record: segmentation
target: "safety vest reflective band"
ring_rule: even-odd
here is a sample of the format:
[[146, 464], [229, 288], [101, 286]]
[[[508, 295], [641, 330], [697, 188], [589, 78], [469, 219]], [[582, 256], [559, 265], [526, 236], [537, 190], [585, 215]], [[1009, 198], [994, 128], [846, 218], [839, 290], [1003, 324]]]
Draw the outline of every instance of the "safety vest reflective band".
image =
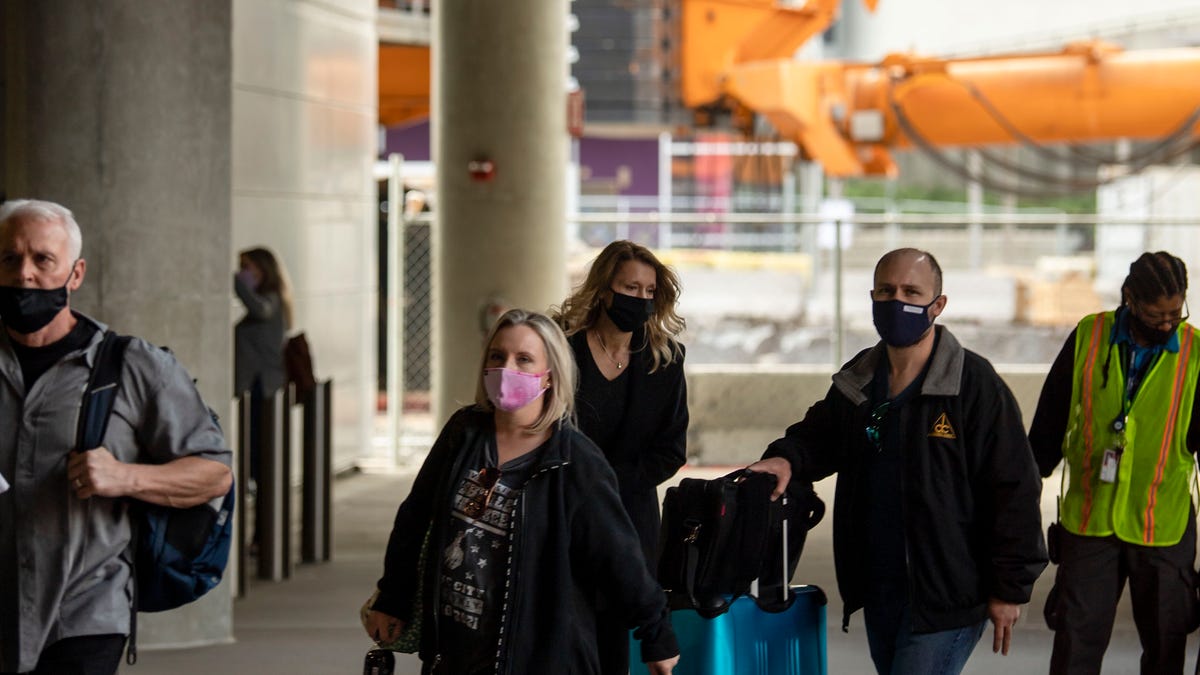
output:
[[[1124, 418], [1124, 428], [1118, 431], [1113, 424], [1125, 411], [1126, 365], [1118, 346], [1111, 343], [1114, 311], [1087, 316], [1077, 325], [1071, 414], [1062, 450], [1067, 462], [1068, 479], [1060, 510], [1061, 523], [1072, 533], [1091, 536], [1115, 535], [1123, 541], [1150, 546], [1167, 546], [1180, 542], [1191, 504], [1190, 484], [1194, 462], [1185, 444], [1200, 368], [1200, 350], [1194, 348], [1197, 331], [1185, 323], [1177, 331], [1180, 346], [1178, 354], [1163, 350], [1144, 376]], [[1120, 450], [1115, 482], [1100, 480], [1106, 452]], [[1103, 368], [1108, 361], [1107, 385]]]

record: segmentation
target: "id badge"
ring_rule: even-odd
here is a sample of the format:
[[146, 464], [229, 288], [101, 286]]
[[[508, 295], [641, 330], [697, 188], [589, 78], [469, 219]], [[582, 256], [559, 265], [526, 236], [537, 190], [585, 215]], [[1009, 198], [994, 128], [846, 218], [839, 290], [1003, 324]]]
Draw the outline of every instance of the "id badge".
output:
[[1115, 483], [1117, 476], [1117, 472], [1119, 460], [1119, 455], [1115, 449], [1107, 449], [1104, 454], [1100, 475], [1100, 481], [1108, 483]]

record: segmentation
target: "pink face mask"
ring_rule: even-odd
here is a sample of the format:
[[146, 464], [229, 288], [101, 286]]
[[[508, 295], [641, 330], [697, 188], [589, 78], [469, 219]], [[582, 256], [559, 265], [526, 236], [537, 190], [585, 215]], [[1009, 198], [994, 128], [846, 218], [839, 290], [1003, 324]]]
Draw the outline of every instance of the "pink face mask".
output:
[[504, 368], [486, 368], [484, 372], [484, 385], [489, 399], [496, 408], [508, 412], [519, 410], [537, 399], [547, 389], [542, 386], [542, 378], [546, 373], [535, 374]]

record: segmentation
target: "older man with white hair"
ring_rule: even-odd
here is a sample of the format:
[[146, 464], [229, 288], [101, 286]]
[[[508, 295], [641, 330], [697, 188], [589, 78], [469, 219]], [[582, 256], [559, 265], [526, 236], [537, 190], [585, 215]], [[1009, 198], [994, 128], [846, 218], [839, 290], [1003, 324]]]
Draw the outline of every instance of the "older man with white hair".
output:
[[13, 487], [0, 495], [0, 635], [0, 672], [66, 675], [110, 675], [116, 672], [131, 623], [131, 569], [126, 554], [131, 538], [128, 498], [174, 507], [195, 506], [225, 495], [231, 485], [230, 451], [187, 371], [168, 353], [136, 337], [127, 345], [110, 422], [100, 447], [75, 449], [76, 431], [82, 398], [107, 326], [70, 308], [70, 295], [82, 285], [87, 269], [79, 226], [69, 210], [50, 201], [16, 200], [0, 204], [0, 472]]

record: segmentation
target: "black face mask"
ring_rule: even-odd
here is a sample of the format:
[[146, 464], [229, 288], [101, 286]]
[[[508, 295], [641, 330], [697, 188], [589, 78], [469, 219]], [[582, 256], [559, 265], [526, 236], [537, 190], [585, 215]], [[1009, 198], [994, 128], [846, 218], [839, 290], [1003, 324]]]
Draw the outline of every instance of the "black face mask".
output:
[[1177, 327], [1168, 330], [1164, 330], [1150, 326], [1134, 313], [1130, 310], [1130, 318], [1132, 326], [1139, 337], [1152, 345], [1158, 346], [1165, 345], [1169, 340], [1172, 334], [1174, 334]]
[[643, 299], [619, 293], [613, 292], [612, 302], [605, 310], [608, 316], [621, 332], [632, 332], [647, 322], [654, 310], [654, 301], [650, 299]]
[[0, 286], [0, 316], [5, 326], [20, 334], [30, 334], [42, 329], [54, 319], [62, 309], [67, 306], [68, 300], [67, 283], [56, 289], [48, 289]]
[[929, 317], [928, 310], [936, 299], [925, 306], [906, 303], [900, 300], [880, 301], [873, 301], [873, 321], [878, 333], [885, 343], [896, 348], [912, 346], [923, 337], [933, 323], [933, 319]]

